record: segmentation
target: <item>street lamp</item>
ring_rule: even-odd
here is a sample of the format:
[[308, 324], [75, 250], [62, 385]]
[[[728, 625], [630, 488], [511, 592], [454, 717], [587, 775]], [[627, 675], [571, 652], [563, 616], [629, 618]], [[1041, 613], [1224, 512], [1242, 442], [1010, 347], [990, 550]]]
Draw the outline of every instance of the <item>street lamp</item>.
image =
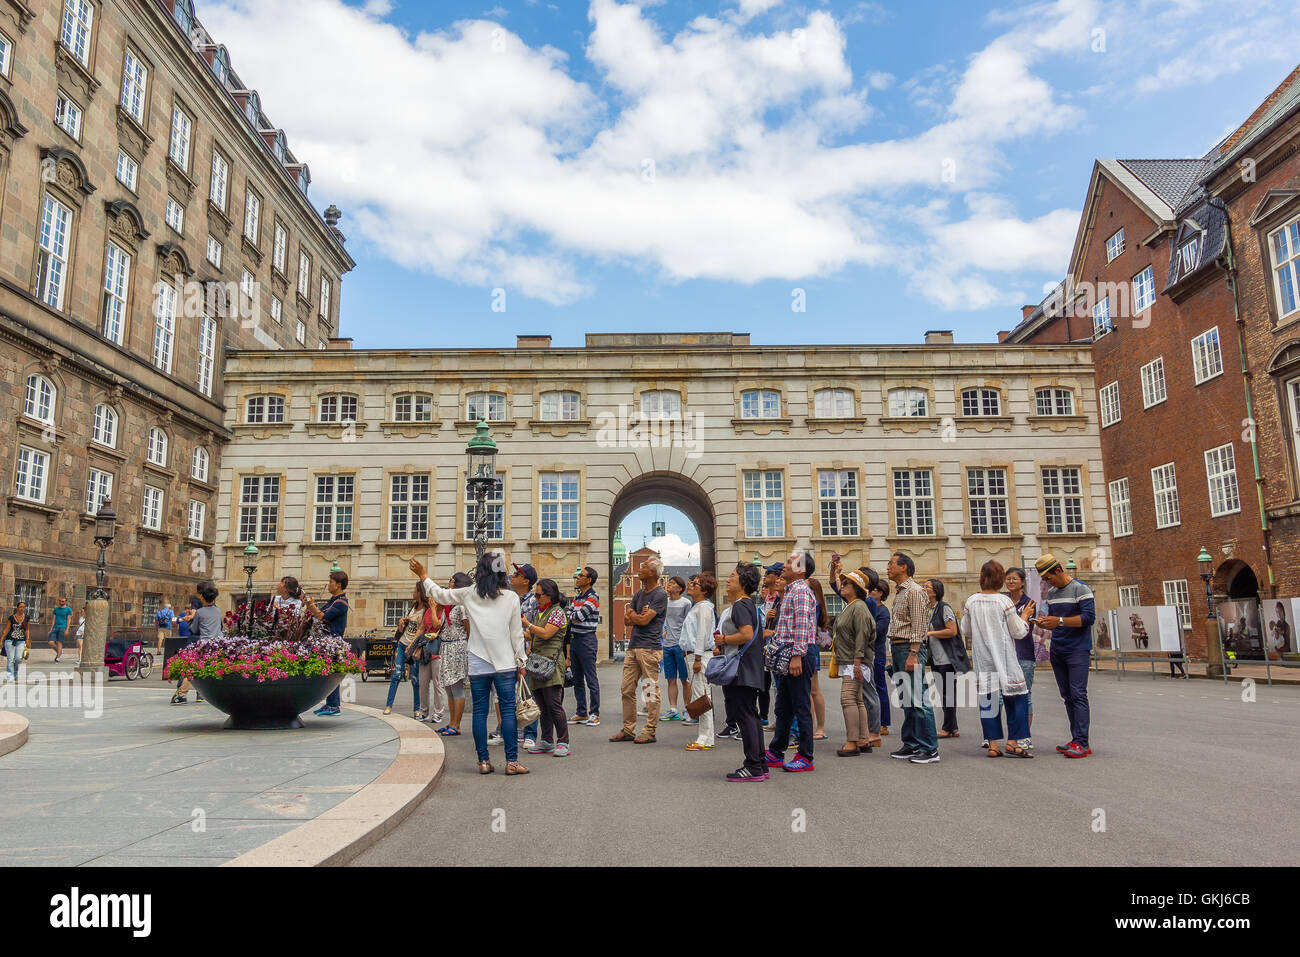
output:
[[1207, 603], [1206, 632], [1207, 677], [1219, 677], [1223, 675], [1222, 655], [1217, 621], [1214, 610], [1214, 600], [1211, 584], [1213, 576], [1213, 558], [1203, 545], [1196, 559], [1200, 577], [1204, 583]]
[[486, 501], [489, 492], [496, 483], [496, 465], [497, 445], [492, 438], [486, 421], [480, 421], [476, 428], [475, 435], [469, 440], [466, 451], [467, 457], [467, 483], [475, 501], [474, 540], [476, 561], [481, 559], [486, 549], [488, 519]]
[[94, 597], [98, 599], [107, 599], [108, 595], [104, 588], [106, 572], [106, 548], [112, 544], [115, 537], [116, 523], [115, 513], [112, 509], [110, 499], [105, 498], [100, 505], [95, 517], [94, 542], [99, 548], [96, 573], [97, 589]]
[[752, 562], [752, 564], [761, 570], [765, 567], [758, 553], [755, 553]]
[[1065, 566], [1066, 571], [1072, 573], [1076, 571], [1078, 567], [1073, 557], [1069, 557]]
[[248, 610], [248, 634], [252, 634], [253, 626], [252, 576], [257, 569], [259, 551], [251, 537], [243, 551], [244, 561], [243, 568], [247, 575], [246, 590], [246, 606]]

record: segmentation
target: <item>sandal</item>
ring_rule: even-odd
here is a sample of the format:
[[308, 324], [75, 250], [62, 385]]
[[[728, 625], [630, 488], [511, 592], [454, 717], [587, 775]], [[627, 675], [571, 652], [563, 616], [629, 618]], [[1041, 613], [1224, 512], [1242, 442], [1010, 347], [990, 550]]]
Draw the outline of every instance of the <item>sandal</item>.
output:
[[1018, 745], [1008, 743], [1005, 748], [1005, 755], [1020, 758], [1033, 758], [1033, 754], [1029, 750]]
[[835, 753], [838, 756], [844, 757], [851, 756], [856, 756], [861, 753], [860, 749], [856, 746], [851, 749], [845, 748], [837, 749]]
[[494, 772], [494, 766], [488, 761], [480, 761], [478, 764], [479, 774], [489, 774]]
[[635, 740], [635, 736], [624, 731], [621, 731], [609, 738], [609, 742], [627, 742]]
[[869, 746], [874, 747], [878, 747], [882, 746], [882, 740], [880, 736], [872, 736], [868, 742]]
[[518, 775], [522, 775], [530, 773], [526, 767], [517, 762], [508, 762], [505, 773], [507, 776]]
[[936, 736], [941, 739], [956, 738], [960, 738], [960, 732], [958, 731], [953, 732], [941, 731]]
[[656, 743], [657, 738], [653, 735], [644, 735], [633, 738], [633, 743], [639, 744], [652, 743]]
[[824, 732], [814, 733], [813, 740], [815, 741], [822, 740], [826, 740], [828, 736]]
[[386, 706], [383, 710], [382, 714], [387, 715], [391, 714], [392, 710], [392, 706]]
[[996, 746], [990, 745], [987, 752], [987, 756], [991, 758], [998, 757], [1002, 755], [1002, 753]]
[[462, 732], [458, 729], [449, 725], [443, 728], [437, 729], [436, 733], [440, 735], [449, 736], [456, 736], [461, 735]]

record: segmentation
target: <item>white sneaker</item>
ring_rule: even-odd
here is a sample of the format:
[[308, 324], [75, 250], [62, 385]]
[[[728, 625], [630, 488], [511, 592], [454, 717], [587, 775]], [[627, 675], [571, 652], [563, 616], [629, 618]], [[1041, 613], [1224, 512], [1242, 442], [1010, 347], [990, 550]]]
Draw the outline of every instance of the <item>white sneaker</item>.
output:
[[503, 737], [498, 733], [494, 732], [488, 735], [487, 743], [490, 745], [496, 745], [498, 746], [503, 745], [504, 741]]
[[525, 738], [523, 744], [524, 749], [530, 751], [536, 747], [536, 741], [531, 738]]

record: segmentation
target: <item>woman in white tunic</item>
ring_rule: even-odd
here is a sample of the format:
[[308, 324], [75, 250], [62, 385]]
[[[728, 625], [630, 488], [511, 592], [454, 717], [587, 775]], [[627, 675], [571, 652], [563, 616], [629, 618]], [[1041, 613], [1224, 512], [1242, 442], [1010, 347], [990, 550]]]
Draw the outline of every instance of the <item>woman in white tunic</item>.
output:
[[1008, 756], [1031, 758], [1032, 754], [1024, 744], [1028, 738], [1028, 689], [1022, 669], [1017, 659], [1014, 640], [1026, 634], [1027, 625], [1016, 612], [1015, 605], [1010, 598], [1000, 592], [1005, 579], [1005, 569], [996, 561], [990, 560], [983, 565], [980, 574], [981, 591], [966, 600], [964, 621], [969, 629], [974, 670], [977, 676], [981, 722], [989, 757], [1001, 756], [999, 745], [1002, 738], [1002, 710], [1007, 712], [1007, 743], [1004, 751]]

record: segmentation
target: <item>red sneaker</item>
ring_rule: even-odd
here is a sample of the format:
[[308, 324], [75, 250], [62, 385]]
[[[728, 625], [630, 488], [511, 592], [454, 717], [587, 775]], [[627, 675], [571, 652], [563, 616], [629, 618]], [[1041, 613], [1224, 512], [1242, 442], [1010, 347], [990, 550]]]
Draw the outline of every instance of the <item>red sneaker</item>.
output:
[[1062, 753], [1068, 758], [1082, 758], [1092, 754], [1092, 750], [1081, 745], [1076, 742], [1072, 742], [1068, 749]]
[[1068, 744], [1056, 746], [1056, 751], [1061, 754], [1065, 754], [1069, 752], [1070, 749], [1076, 746], [1076, 742], [1072, 740]]

